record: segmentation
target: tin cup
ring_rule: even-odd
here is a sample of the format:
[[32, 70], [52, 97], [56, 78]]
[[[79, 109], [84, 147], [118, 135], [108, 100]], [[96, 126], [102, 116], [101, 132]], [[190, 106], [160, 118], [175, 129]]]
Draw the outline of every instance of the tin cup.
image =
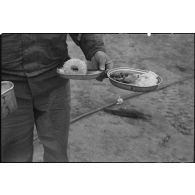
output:
[[8, 115], [13, 112], [17, 109], [17, 104], [15, 95], [14, 90], [14, 84], [12, 82], [8, 81], [1, 81], [1, 119], [5, 118]]

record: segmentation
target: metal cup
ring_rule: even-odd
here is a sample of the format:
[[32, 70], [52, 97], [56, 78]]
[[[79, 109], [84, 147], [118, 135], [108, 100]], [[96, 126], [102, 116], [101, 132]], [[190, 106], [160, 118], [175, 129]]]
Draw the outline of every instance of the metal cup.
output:
[[14, 84], [12, 82], [8, 81], [1, 81], [1, 119], [5, 118], [8, 115], [17, 109], [17, 104], [15, 95], [14, 90]]

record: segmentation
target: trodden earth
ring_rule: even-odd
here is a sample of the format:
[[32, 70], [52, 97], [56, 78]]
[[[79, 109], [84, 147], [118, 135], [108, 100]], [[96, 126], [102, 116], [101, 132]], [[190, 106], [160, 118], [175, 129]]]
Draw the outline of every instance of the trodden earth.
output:
[[[168, 84], [189, 77], [189, 79], [177, 84], [172, 85], [165, 89], [144, 94], [140, 96], [126, 100], [122, 104], [111, 107], [116, 108], [134, 109], [151, 116], [149, 120], [136, 119], [117, 116], [101, 111], [98, 112], [71, 124], [69, 135], [69, 144], [68, 153], [70, 162], [193, 162], [194, 158], [194, 34], [152, 34], [150, 37], [145, 34], [105, 34], [103, 35], [108, 54], [114, 62], [114, 67], [129, 67], [150, 70], [160, 75], [163, 79], [163, 84]], [[116, 101], [119, 95], [121, 97], [136, 93], [117, 88], [110, 84], [109, 80], [105, 79], [102, 83], [95, 80], [85, 81], [81, 81], [71, 80], [71, 117], [72, 119], [84, 113]], [[69, 38], [68, 40], [69, 52], [72, 58], [77, 58], [85, 60], [83, 53]], [[34, 143], [34, 153], [33, 162], [39, 162], [43, 161], [43, 149], [40, 142], [37, 138]]]

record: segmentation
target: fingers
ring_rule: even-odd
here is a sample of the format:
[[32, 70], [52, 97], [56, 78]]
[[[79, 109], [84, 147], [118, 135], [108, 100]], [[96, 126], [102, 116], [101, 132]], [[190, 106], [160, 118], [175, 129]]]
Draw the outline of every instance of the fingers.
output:
[[112, 60], [111, 60], [107, 57], [103, 58], [105, 59], [100, 60], [99, 65], [100, 70], [104, 70], [111, 69], [113, 68], [113, 64]]
[[106, 69], [112, 69], [113, 67], [113, 63], [110, 59], [107, 63], [106, 61]]
[[113, 64], [112, 60], [110, 60], [106, 53], [102, 52], [103, 51], [99, 51], [95, 53], [94, 58], [92, 56], [92, 61], [98, 62], [97, 63], [99, 67], [99, 70], [106, 71], [104, 70], [113, 68]]
[[99, 69], [103, 71], [106, 69], [106, 59], [105, 58], [101, 58], [99, 61]]

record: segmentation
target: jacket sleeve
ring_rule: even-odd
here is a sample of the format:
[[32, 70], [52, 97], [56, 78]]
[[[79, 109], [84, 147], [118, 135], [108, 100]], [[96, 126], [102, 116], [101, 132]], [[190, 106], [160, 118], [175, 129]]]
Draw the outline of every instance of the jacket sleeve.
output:
[[105, 53], [105, 48], [103, 40], [101, 34], [86, 34], [72, 33], [70, 34], [69, 34], [73, 40], [82, 50], [87, 60], [91, 60], [91, 59], [96, 52], [99, 51], [104, 51]]

